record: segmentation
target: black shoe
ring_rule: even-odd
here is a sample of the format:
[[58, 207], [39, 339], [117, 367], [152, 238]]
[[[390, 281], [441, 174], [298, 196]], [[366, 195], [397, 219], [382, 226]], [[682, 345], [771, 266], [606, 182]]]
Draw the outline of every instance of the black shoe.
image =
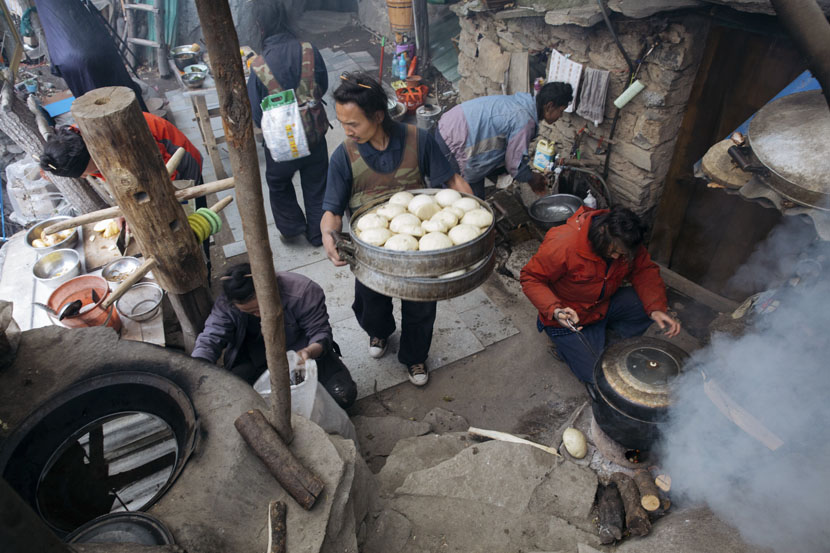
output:
[[369, 352], [370, 357], [377, 359], [381, 358], [387, 352], [388, 343], [386, 339], [379, 338], [375, 337], [370, 337]]
[[408, 377], [411, 383], [412, 383], [416, 386], [423, 386], [427, 384], [428, 380], [428, 370], [425, 363], [418, 363], [407, 366]]

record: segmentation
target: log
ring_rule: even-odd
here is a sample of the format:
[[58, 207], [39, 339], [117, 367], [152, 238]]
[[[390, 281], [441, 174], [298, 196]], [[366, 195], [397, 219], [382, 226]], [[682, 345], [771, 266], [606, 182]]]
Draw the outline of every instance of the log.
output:
[[69, 545], [72, 551], [79, 553], [187, 553], [185, 549], [177, 545], [158, 545], [152, 546], [129, 543], [86, 543], [84, 544], [73, 544]]
[[282, 501], [273, 501], [269, 503], [268, 514], [268, 522], [269, 532], [267, 553], [287, 553], [287, 526], [286, 522], [287, 506]]
[[637, 486], [640, 496], [640, 504], [646, 511], [653, 512], [660, 508], [660, 503], [659, 490], [654, 481], [650, 472], [641, 468], [634, 473], [633, 479]]
[[324, 485], [320, 478], [304, 467], [288, 448], [280, 436], [270, 424], [260, 410], [252, 410], [245, 413], [235, 420], [234, 425], [245, 441], [254, 451], [285, 490], [306, 510], [310, 510], [322, 492]]
[[624, 506], [626, 527], [630, 535], [635, 536], [645, 536], [650, 532], [651, 524], [648, 516], [646, 512], [642, 507], [640, 503], [639, 491], [633, 479], [624, 473], [617, 472], [612, 475], [611, 479], [617, 486]]
[[266, 361], [270, 376], [273, 418], [274, 426], [286, 443], [292, 442], [290, 381], [285, 341], [284, 315], [275, 272], [273, 256], [269, 241], [251, 111], [242, 65], [239, 58], [240, 47], [228, 0], [195, 0], [202, 29], [209, 30], [204, 37], [209, 53], [230, 160], [236, 183], [236, 199], [243, 208], [239, 210], [261, 316], [262, 333], [266, 348]]
[[[67, 220], [50, 226], [45, 229], [47, 234], [59, 232], [70, 228], [100, 221], [107, 219], [119, 217], [123, 215], [121, 208], [117, 206], [99, 210], [76, 217]], [[175, 198], [179, 201], [186, 201], [193, 198], [205, 196], [210, 194], [229, 189], [234, 187], [234, 178], [223, 179], [223, 180], [188, 188], [184, 190], [175, 191]]]
[[227, 196], [219, 201], [213, 205], [208, 208], [215, 213], [219, 213], [229, 205], [233, 200], [233, 196]]
[[600, 486], [598, 502], [597, 504], [599, 524], [599, 536], [602, 544], [607, 545], [622, 539], [623, 530], [625, 527], [624, 519], [625, 515], [621, 498], [616, 484], [612, 482], [605, 486]]
[[655, 484], [658, 488], [664, 492], [668, 493], [671, 488], [671, 477], [667, 474], [658, 474], [655, 478]]
[[[42, 152], [45, 141], [38, 128], [34, 116], [29, 110], [27, 105], [15, 95], [9, 82], [5, 81], [0, 95], [8, 108], [0, 109], [0, 130], [7, 135], [10, 139], [30, 156], [38, 158]], [[47, 179], [54, 184], [67, 201], [80, 213], [86, 213], [107, 207], [107, 202], [84, 180], [57, 176], [46, 173]]]

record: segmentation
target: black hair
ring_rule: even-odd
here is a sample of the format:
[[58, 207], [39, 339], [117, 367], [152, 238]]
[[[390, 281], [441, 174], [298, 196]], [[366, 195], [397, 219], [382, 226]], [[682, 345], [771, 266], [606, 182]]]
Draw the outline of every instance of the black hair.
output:
[[388, 104], [389, 100], [381, 85], [374, 77], [367, 73], [345, 73], [341, 76], [339, 85], [332, 94], [336, 102], [341, 104], [354, 103], [361, 109], [366, 117], [371, 119], [377, 112], [382, 112], [384, 117], [381, 123], [383, 130], [390, 136], [394, 128], [394, 122], [388, 112]]
[[569, 83], [561, 82], [551, 82], [543, 85], [536, 97], [537, 115], [539, 120], [543, 120], [544, 109], [547, 104], [552, 102], [555, 107], [568, 106], [573, 100], [573, 88]]
[[288, 15], [283, 3], [279, 0], [255, 0], [253, 4], [253, 15], [255, 21], [263, 33], [263, 39], [270, 36], [282, 33], [291, 33]]
[[222, 283], [224, 295], [230, 300], [235, 303], [244, 303], [256, 297], [253, 280], [251, 274], [251, 267], [249, 263], [242, 263], [231, 267], [220, 280]]
[[593, 217], [591, 221], [588, 233], [588, 239], [595, 253], [603, 257], [608, 257], [614, 242], [621, 242], [628, 251], [626, 255], [632, 258], [637, 248], [644, 242], [646, 227], [638, 215], [628, 208], [616, 206], [607, 212]]
[[49, 137], [44, 146], [39, 162], [42, 169], [58, 176], [75, 178], [79, 178], [85, 172], [90, 160], [90, 154], [81, 135], [75, 130], [70, 127], [59, 127], [55, 133]]

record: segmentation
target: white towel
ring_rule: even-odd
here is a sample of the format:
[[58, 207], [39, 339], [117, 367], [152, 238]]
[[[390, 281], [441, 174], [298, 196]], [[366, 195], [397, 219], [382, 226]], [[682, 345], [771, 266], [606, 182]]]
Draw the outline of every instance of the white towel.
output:
[[574, 101], [566, 108], [565, 112], [572, 113], [574, 110], [574, 102], [576, 99], [583, 65], [572, 61], [562, 54], [552, 49], [549, 68], [547, 82], [568, 82], [573, 88], [573, 95]]
[[598, 127], [602, 122], [604, 117], [606, 99], [610, 75], [609, 71], [595, 69], [588, 67], [585, 71], [577, 114], [591, 121]]

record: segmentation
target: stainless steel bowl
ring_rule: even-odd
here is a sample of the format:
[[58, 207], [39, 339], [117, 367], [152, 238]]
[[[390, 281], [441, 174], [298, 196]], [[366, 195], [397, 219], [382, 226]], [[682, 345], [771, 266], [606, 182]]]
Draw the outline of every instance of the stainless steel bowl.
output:
[[182, 75], [182, 82], [189, 88], [200, 88], [204, 83], [207, 77], [207, 73], [201, 72], [190, 72]]
[[147, 282], [143, 282], [134, 285], [120, 298], [116, 302], [116, 308], [121, 315], [137, 322], [142, 322], [153, 318], [158, 313], [164, 293], [160, 286], [154, 283]]
[[182, 46], [178, 46], [170, 50], [174, 63], [179, 70], [182, 71], [188, 66], [198, 63], [200, 53], [192, 51], [192, 45], [186, 45]]
[[530, 207], [529, 212], [531, 219], [539, 225], [547, 229], [564, 224], [583, 204], [582, 200], [576, 196], [568, 194], [554, 194], [536, 200]]
[[54, 288], [63, 283], [80, 274], [81, 270], [80, 255], [75, 249], [61, 249], [49, 252], [38, 260], [33, 267], [32, 271], [35, 279], [49, 287]]
[[141, 265], [141, 261], [134, 257], [120, 257], [105, 265], [102, 271], [102, 276], [108, 283], [118, 285], [137, 269]]
[[77, 228], [73, 229], [72, 233], [65, 239], [51, 246], [43, 247], [37, 247], [33, 246], [33, 241], [40, 238], [42, 230], [56, 223], [69, 219], [71, 218], [67, 216], [57, 216], [40, 222], [28, 230], [25, 236], [26, 245], [41, 254], [43, 254], [60, 249], [71, 248], [75, 246], [78, 240], [78, 232]]

